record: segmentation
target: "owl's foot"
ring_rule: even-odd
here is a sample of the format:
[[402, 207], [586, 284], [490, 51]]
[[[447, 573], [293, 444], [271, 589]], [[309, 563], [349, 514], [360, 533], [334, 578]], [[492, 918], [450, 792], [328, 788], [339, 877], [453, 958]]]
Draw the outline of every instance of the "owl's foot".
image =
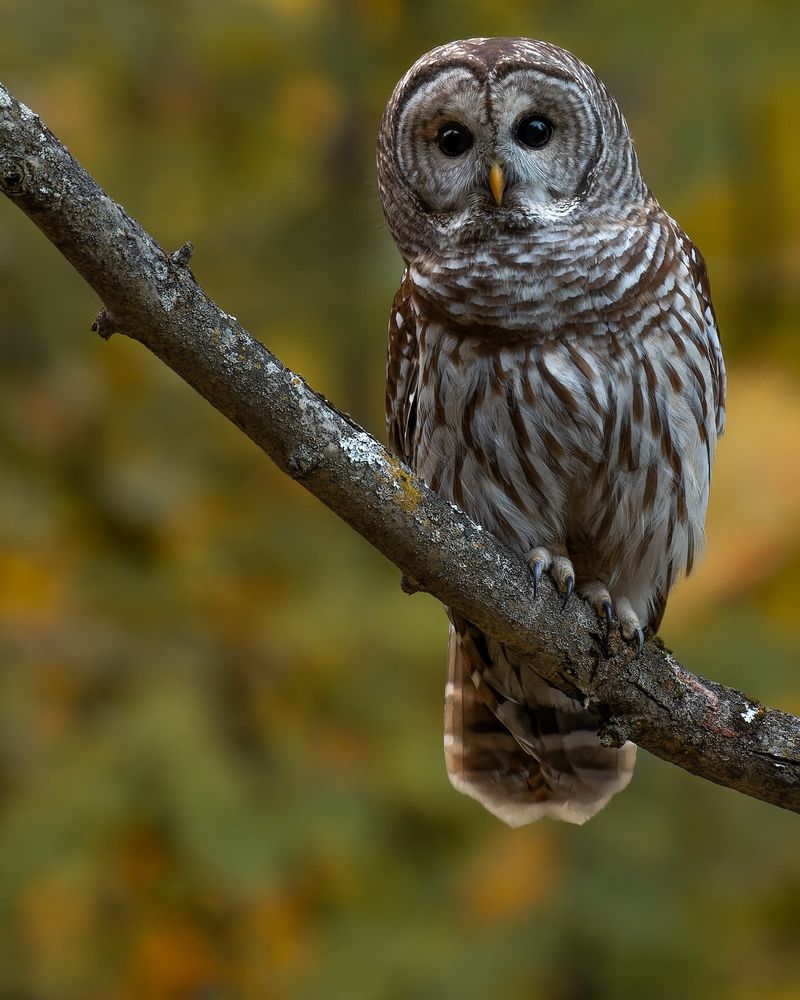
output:
[[607, 587], [600, 581], [594, 580], [582, 585], [579, 589], [581, 594], [591, 603], [599, 617], [605, 622], [609, 635], [612, 625], [613, 613], [616, 613], [622, 635], [626, 641], [637, 645], [637, 656], [641, 651], [644, 644], [644, 630], [628, 598], [622, 596], [613, 601]]
[[543, 547], [537, 547], [529, 552], [527, 558], [533, 574], [534, 584], [534, 600], [538, 595], [538, 585], [543, 572], [549, 571], [550, 575], [563, 597], [561, 611], [565, 607], [574, 589], [575, 581], [575, 573], [572, 563], [565, 555], [554, 555], [547, 549]]
[[644, 644], [644, 631], [639, 619], [630, 602], [626, 597], [618, 597], [616, 603], [616, 609], [622, 634], [626, 641], [637, 643], [637, 656], [641, 651]]

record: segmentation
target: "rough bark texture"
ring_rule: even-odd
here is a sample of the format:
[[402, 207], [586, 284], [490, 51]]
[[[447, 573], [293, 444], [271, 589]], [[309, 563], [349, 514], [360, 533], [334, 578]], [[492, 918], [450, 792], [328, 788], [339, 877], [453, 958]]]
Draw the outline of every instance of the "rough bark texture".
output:
[[627, 739], [697, 775], [790, 810], [800, 813], [800, 720], [686, 670], [657, 640], [649, 641], [639, 657], [613, 638], [607, 651], [594, 613], [576, 597], [563, 613], [553, 587], [545, 581], [535, 602], [527, 564], [455, 507], [441, 500], [367, 433], [308, 386], [203, 293], [188, 267], [191, 245], [169, 255], [103, 191], [32, 112], [0, 85], [0, 190], [32, 219], [105, 303], [93, 327], [105, 338], [118, 331], [142, 343], [240, 428], [279, 465], [392, 561], [416, 589], [427, 591], [530, 659], [539, 674], [572, 696], [580, 697], [599, 717], [603, 739], [616, 746]]

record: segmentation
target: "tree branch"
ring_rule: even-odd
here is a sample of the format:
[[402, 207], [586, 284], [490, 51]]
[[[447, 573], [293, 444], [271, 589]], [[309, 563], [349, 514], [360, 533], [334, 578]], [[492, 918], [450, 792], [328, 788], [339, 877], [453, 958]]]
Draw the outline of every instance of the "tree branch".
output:
[[580, 697], [598, 716], [602, 741], [617, 746], [627, 739], [699, 776], [800, 813], [800, 720], [686, 670], [658, 640], [649, 641], [639, 657], [613, 636], [607, 651], [595, 615], [584, 602], [575, 598], [562, 615], [554, 588], [545, 580], [534, 602], [529, 570], [523, 559], [430, 490], [364, 430], [321, 397], [204, 294], [189, 269], [190, 243], [170, 256], [117, 204], [110, 199], [32, 112], [0, 85], [0, 189], [34, 221], [105, 303], [93, 327], [105, 339], [116, 330], [142, 343], [240, 428], [285, 471], [354, 528], [398, 567], [412, 588], [427, 591], [535, 663], [536, 672], [572, 697]]

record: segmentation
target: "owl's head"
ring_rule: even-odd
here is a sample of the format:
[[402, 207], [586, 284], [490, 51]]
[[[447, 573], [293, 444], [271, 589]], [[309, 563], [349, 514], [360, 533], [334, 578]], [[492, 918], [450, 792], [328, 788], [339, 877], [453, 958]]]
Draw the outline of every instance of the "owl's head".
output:
[[479, 243], [494, 237], [579, 223], [583, 217], [641, 203], [647, 195], [625, 121], [612, 97], [591, 69], [567, 51], [547, 43], [521, 38], [460, 40], [437, 48], [420, 58], [397, 84], [382, 120], [378, 145], [378, 179], [386, 217], [395, 240], [407, 261], [425, 250]]

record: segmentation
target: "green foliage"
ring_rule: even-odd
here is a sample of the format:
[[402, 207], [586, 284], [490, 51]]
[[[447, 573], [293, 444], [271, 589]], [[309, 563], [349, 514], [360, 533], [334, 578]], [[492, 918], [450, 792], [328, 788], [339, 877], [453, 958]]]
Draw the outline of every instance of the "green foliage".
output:
[[[263, 997], [363, 1000], [414, 998], [758, 997], [781, 1000], [799, 995], [800, 864], [796, 818], [706, 784], [643, 754], [632, 787], [583, 830], [547, 825], [512, 832], [448, 788], [441, 758], [441, 711], [446, 621], [433, 600], [401, 595], [396, 571], [266, 461], [246, 439], [140, 348], [119, 336], [104, 345], [87, 333], [98, 303], [52, 248], [10, 205], [0, 205], [0, 925], [0, 997], [55, 1000]], [[0, 62], [5, 83], [36, 110], [107, 189], [167, 247], [196, 243], [195, 272], [210, 294], [319, 389], [380, 435], [385, 322], [401, 266], [382, 223], [372, 168], [377, 120], [395, 81], [419, 53], [444, 40], [478, 34], [527, 34], [564, 44], [593, 64], [622, 101], [650, 184], [706, 252], [731, 371], [729, 432], [720, 450], [705, 565], [676, 595], [663, 634], [689, 666], [799, 711], [797, 598], [800, 594], [800, 394], [797, 387], [800, 259], [798, 8], [789, 4], [663, 5], [573, 2], [238, 0], [229, 4], [0, 0]]]

